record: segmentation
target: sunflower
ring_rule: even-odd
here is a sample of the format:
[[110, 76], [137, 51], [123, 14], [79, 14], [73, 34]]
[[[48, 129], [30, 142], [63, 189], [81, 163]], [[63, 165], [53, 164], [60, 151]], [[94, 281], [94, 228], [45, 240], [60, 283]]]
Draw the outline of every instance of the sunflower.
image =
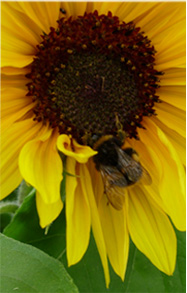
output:
[[[88, 246], [91, 228], [101, 258], [107, 286], [109, 282], [108, 258], [116, 274], [124, 280], [128, 257], [130, 237], [139, 250], [146, 255], [157, 268], [170, 276], [174, 271], [176, 258], [176, 237], [170, 219], [178, 230], [185, 231], [185, 175], [184, 171], [185, 153], [185, 3], [84, 2], [2, 2], [2, 184], [2, 198], [7, 196], [24, 180], [36, 189], [36, 204], [41, 227], [46, 227], [56, 219], [63, 208], [60, 190], [63, 174], [66, 174], [66, 196], [65, 201], [67, 258], [69, 266], [78, 262], [83, 256]], [[116, 156], [118, 150], [123, 158], [124, 153], [134, 168], [131, 178], [127, 170], [118, 170], [117, 179], [113, 178], [118, 162], [112, 165], [112, 155], [107, 157], [109, 161], [104, 164], [99, 158], [103, 144], [108, 141], [113, 142]], [[148, 184], [140, 179], [144, 169], [151, 179]], [[124, 196], [113, 193], [113, 199], [106, 193], [116, 189], [124, 192]], [[118, 182], [119, 172], [124, 184]], [[135, 179], [131, 179], [135, 172], [139, 173]], [[120, 207], [115, 203], [120, 197]], [[121, 185], [127, 185], [124, 190]]]

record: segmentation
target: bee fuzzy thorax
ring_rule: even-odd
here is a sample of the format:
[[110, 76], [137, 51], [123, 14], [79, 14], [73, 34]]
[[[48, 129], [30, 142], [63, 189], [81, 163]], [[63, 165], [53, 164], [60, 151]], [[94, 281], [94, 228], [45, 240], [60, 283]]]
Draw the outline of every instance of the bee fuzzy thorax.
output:
[[117, 139], [115, 138], [111, 135], [104, 135], [106, 136], [101, 136], [98, 140], [94, 145], [94, 149], [98, 151], [98, 154], [94, 156], [93, 160], [94, 160], [96, 167], [97, 170], [100, 170], [100, 166], [102, 165], [109, 166], [116, 166], [118, 163], [118, 153], [116, 147], [120, 147], [121, 146], [121, 142]]
[[97, 150], [99, 147], [100, 146], [105, 142], [111, 139], [113, 139], [113, 136], [111, 135], [105, 135], [103, 136], [102, 136], [99, 138], [98, 139], [94, 144], [93, 147], [94, 150]]

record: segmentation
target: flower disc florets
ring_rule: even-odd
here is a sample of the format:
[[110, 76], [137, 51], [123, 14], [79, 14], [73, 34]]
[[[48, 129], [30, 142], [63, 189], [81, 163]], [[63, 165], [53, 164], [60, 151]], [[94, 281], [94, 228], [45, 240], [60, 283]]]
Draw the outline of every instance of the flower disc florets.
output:
[[155, 51], [149, 39], [132, 23], [120, 22], [118, 18], [109, 12], [108, 15], [99, 15], [96, 11], [79, 17], [75, 20], [62, 18], [58, 22], [58, 29], [50, 27], [50, 33], [42, 36], [43, 40], [37, 47], [38, 51], [31, 66], [31, 72], [26, 76], [33, 81], [27, 84], [29, 91], [27, 95], [32, 96], [36, 104], [34, 108], [35, 120], [42, 121], [48, 121], [53, 128], [58, 127], [60, 133], [70, 134], [81, 143], [88, 143], [89, 138], [94, 134], [108, 134], [117, 135], [119, 124], [129, 137], [137, 137], [136, 127], [141, 127], [142, 117], [154, 114], [153, 104], [159, 100], [155, 90], [159, 87], [157, 75], [162, 74], [154, 69], [154, 57]]

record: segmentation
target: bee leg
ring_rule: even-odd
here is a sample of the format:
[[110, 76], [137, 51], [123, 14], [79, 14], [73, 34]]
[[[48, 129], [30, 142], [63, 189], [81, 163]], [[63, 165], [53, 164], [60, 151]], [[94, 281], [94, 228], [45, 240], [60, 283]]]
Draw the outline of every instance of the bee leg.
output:
[[121, 124], [118, 116], [116, 112], [115, 115], [116, 121], [117, 133], [118, 137], [121, 143], [125, 143], [124, 142], [127, 136], [126, 132], [123, 130], [123, 128], [122, 124]]
[[105, 195], [107, 199], [107, 205], [108, 207], [110, 203], [107, 197], [106, 186], [104, 186], [104, 190], [103, 195]]

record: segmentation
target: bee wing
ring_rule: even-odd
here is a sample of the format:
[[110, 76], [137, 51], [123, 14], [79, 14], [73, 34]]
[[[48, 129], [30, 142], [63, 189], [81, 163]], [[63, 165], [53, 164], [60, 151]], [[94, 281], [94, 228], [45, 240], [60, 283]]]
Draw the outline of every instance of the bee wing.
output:
[[119, 167], [124, 176], [129, 179], [129, 185], [138, 182], [141, 177], [143, 172], [141, 164], [123, 151], [124, 150], [120, 149], [118, 150], [119, 162]]
[[143, 174], [142, 172], [141, 182], [145, 184], [146, 185], [150, 185], [152, 183], [152, 179], [148, 171], [143, 167], [142, 166]]
[[118, 186], [113, 186], [111, 187], [110, 185], [110, 187], [106, 192], [107, 197], [111, 205], [117, 210], [121, 210], [123, 208], [126, 191], [125, 188], [121, 188]]
[[115, 209], [120, 210], [122, 209], [124, 201], [124, 199], [126, 191], [124, 187], [128, 186], [127, 185], [127, 182], [125, 178], [122, 173], [115, 168], [114, 167], [106, 166], [101, 166], [100, 170], [102, 177], [104, 185], [104, 191], [110, 203]]
[[150, 185], [152, 183], [152, 179], [149, 173], [139, 162], [132, 158], [128, 155], [121, 149], [119, 149], [118, 152], [119, 159], [121, 171], [124, 175], [125, 176], [127, 176], [129, 180], [133, 183], [135, 183], [140, 180], [143, 183], [146, 185]]

